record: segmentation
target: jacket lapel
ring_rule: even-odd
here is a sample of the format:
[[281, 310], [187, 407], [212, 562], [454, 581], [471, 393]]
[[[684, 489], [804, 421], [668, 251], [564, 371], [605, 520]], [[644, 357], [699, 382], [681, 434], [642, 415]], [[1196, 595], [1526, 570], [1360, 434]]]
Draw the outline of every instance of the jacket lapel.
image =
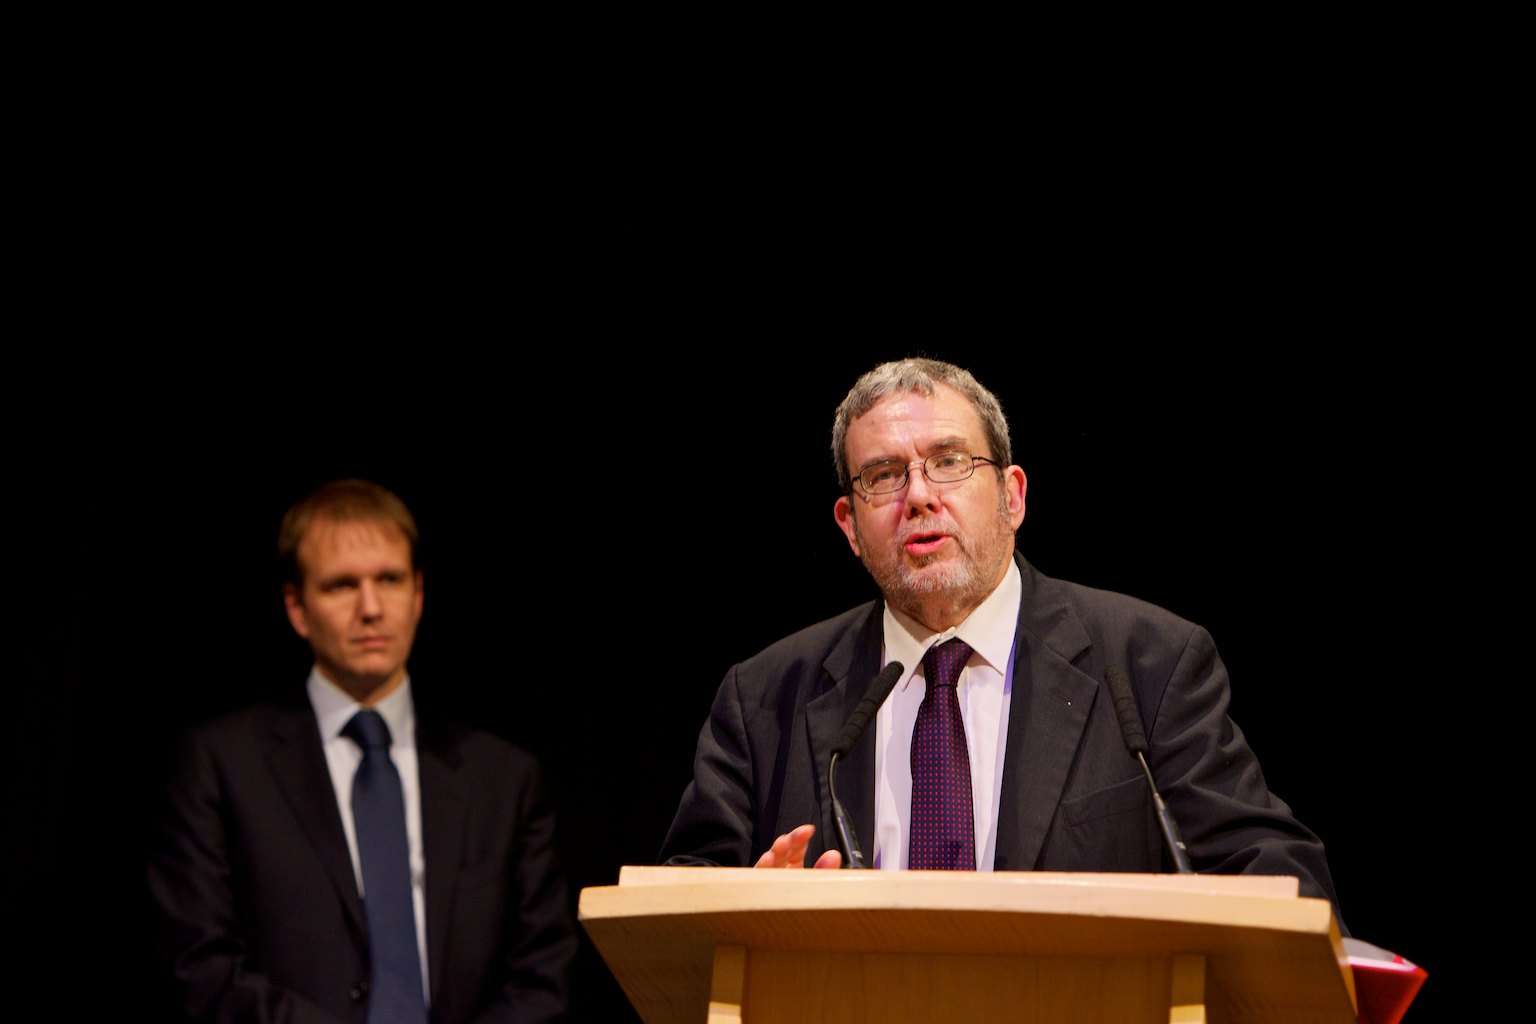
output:
[[460, 864], [467, 800], [464, 779], [458, 774], [463, 761], [454, 736], [444, 729], [434, 727], [430, 716], [424, 717], [417, 707], [417, 740], [424, 857], [426, 870], [425, 895], [429, 982], [432, 992], [440, 991], [448, 933], [452, 914], [452, 865]]
[[366, 933], [362, 904], [341, 818], [313, 711], [305, 698], [283, 705], [274, 712], [267, 755], [267, 761], [277, 784], [303, 830], [310, 839], [360, 941]]
[[1097, 682], [1073, 664], [1090, 646], [1089, 634], [1060, 590], [1016, 555], [1024, 579], [1016, 642], [1016, 652], [994, 866], [996, 870], [1031, 870], [1037, 861], [1064, 787], [1098, 688]]
[[[838, 848], [828, 775], [831, 752], [839, 743], [848, 720], [881, 668], [883, 602], [875, 601], [861, 626], [845, 635], [828, 655], [822, 666], [829, 689], [806, 703], [806, 725], [821, 814], [813, 850]], [[855, 838], [866, 857], [873, 857], [868, 844], [874, 835], [875, 733], [872, 718], [864, 733], [847, 756], [838, 760], [836, 775], [837, 794], [853, 828]]]

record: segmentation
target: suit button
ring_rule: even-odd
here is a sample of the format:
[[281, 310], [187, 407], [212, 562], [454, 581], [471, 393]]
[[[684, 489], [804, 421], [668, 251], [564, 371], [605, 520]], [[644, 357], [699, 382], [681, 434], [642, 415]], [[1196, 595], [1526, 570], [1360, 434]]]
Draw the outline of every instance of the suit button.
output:
[[357, 1003], [362, 1002], [368, 991], [368, 982], [365, 980], [355, 984], [349, 992], [349, 996], [352, 1002]]

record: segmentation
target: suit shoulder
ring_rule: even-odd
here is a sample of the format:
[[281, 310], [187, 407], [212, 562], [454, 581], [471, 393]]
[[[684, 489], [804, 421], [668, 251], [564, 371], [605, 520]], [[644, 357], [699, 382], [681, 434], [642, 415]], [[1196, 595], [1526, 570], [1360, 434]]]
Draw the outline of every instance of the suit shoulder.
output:
[[831, 651], [867, 625], [876, 612], [878, 602], [870, 601], [841, 613], [805, 627], [774, 642], [740, 663], [739, 667], [745, 670], [764, 667], [779, 670], [788, 664], [809, 660], [819, 664]]
[[495, 766], [501, 769], [520, 772], [537, 773], [541, 770], [539, 759], [528, 749], [497, 733], [484, 728], [470, 725], [458, 719], [426, 715], [418, 718], [418, 745], [463, 759], [477, 766]]
[[217, 776], [249, 781], [266, 777], [264, 767], [269, 756], [284, 750], [305, 750], [308, 743], [317, 755], [320, 749], [318, 731], [312, 714], [296, 712], [275, 704], [254, 704], [236, 709], [215, 712], [172, 729], [165, 737], [168, 742], [154, 754], [158, 778], [166, 782], [183, 782], [194, 779], [207, 780]]
[[1132, 595], [1046, 576], [1034, 570], [1029, 581], [1035, 606], [1044, 611], [1054, 608], [1077, 617], [1092, 636], [1157, 636], [1187, 639], [1204, 628], [1164, 607]]
[[184, 737], [191, 741], [215, 744], [268, 731], [283, 719], [291, 719], [295, 713], [293, 709], [284, 705], [265, 703], [260, 703], [210, 714], [196, 720], [185, 726], [182, 731]]

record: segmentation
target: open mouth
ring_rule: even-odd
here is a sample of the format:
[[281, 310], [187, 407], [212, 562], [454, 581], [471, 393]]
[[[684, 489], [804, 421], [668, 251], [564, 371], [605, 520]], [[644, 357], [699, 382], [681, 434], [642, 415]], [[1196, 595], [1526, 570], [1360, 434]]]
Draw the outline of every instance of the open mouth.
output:
[[903, 544], [905, 551], [915, 556], [922, 556], [931, 554], [938, 550], [948, 539], [948, 535], [941, 532], [926, 531], [913, 534], [906, 538]]

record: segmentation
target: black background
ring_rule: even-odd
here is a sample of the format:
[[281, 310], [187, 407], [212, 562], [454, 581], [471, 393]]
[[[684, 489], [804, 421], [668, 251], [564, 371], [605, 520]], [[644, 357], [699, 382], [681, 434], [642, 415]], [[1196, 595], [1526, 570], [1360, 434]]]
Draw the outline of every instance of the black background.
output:
[[[426, 610], [411, 668], [420, 693], [534, 750], [554, 785], [571, 890], [614, 883], [621, 865], [652, 863], [687, 776], [696, 733], [727, 667], [784, 634], [874, 595], [835, 524], [828, 439], [833, 408], [859, 373], [884, 359], [925, 353], [963, 363], [1000, 396], [1029, 485], [1021, 549], [1045, 573], [1141, 596], [1209, 627], [1233, 677], [1233, 709], [1277, 793], [1325, 840], [1349, 928], [1431, 972], [1408, 1024], [1457, 1018], [1481, 992], [1480, 929], [1507, 906], [1508, 816], [1483, 811], [1513, 745], [1493, 737], [1500, 720], [1518, 725], [1522, 665], [1505, 512], [1528, 461], [1505, 389], [1523, 379], [1488, 311], [1510, 274], [1479, 256], [1463, 225], [1485, 213], [1474, 190], [1444, 196], [1409, 132], [1293, 121], [1282, 89], [1178, 119], [1128, 93], [1079, 122], [1063, 110], [1018, 137], [920, 101], [922, 130], [845, 103], [804, 132], [770, 117], [771, 100], [697, 116], [611, 95], [490, 129], [401, 95], [402, 128], [376, 107], [362, 124], [313, 112], [292, 132], [251, 92], [151, 115], [108, 95], [81, 131], [113, 170], [31, 154], [48, 189], [12, 285], [31, 315], [4, 382], [13, 577], [10, 807], [8, 902], [26, 923], [21, 971], [65, 1010], [163, 1008], [145, 953], [142, 834], [169, 741], [184, 724], [301, 682], [309, 659], [281, 613], [271, 550], [282, 509], [320, 479], [359, 474], [393, 487], [415, 510], [425, 537]], [[597, 955], [584, 949], [578, 995], [583, 1020], [626, 1022], [627, 1008]], [[681, 636], [688, 658], [663, 658], [659, 646]]]

